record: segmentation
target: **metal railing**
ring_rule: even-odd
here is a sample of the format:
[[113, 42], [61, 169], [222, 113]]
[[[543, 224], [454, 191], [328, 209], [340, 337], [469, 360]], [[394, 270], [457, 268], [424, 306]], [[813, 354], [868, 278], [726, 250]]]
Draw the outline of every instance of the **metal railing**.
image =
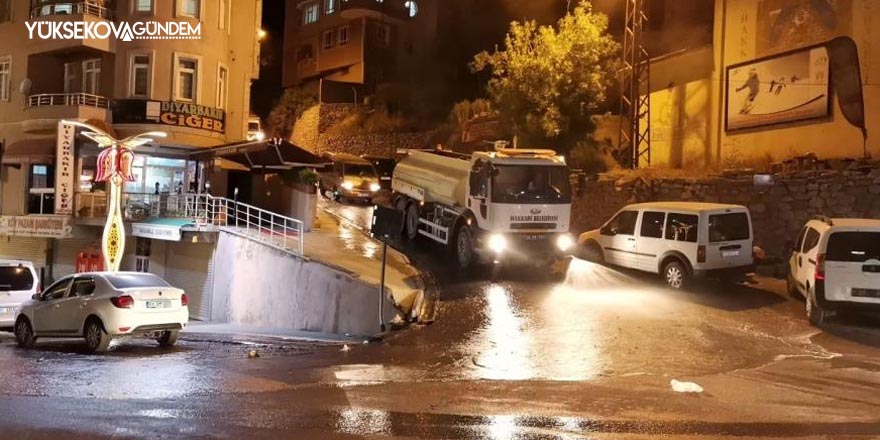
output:
[[42, 5], [32, 8], [30, 14], [30, 19], [35, 19], [40, 17], [62, 15], [89, 15], [109, 20], [113, 20], [113, 14], [111, 10], [93, 1], [91, 2], [88, 1], [84, 2], [61, 2]]
[[[302, 221], [229, 199], [202, 194], [159, 194], [123, 193], [123, 215], [126, 221], [140, 221], [151, 217], [180, 218], [192, 219], [198, 226], [211, 225], [252, 239], [294, 254], [302, 256], [304, 251], [304, 225]], [[107, 214], [107, 193], [77, 193], [75, 197], [76, 217], [83, 218], [104, 219]]]
[[82, 106], [109, 109], [109, 99], [102, 96], [85, 93], [60, 93], [56, 94], [37, 94], [28, 96], [27, 108], [50, 106]]

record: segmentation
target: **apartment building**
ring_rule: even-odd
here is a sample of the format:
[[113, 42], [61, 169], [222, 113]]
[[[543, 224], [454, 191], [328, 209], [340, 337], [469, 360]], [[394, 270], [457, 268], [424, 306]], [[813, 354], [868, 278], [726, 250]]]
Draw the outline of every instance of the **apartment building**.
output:
[[[98, 251], [107, 205], [104, 184], [95, 180], [99, 147], [81, 136], [75, 137], [72, 157], [58, 157], [58, 122], [63, 119], [85, 121], [113, 131], [119, 139], [143, 132], [163, 131], [168, 137], [137, 150], [134, 167], [135, 181], [126, 183], [126, 210], [147, 209], [135, 202], [138, 195], [173, 194], [206, 190], [206, 163], [192, 160], [193, 151], [246, 139], [251, 83], [259, 74], [259, 42], [257, 36], [261, 21], [262, 0], [0, 0], [0, 141], [2, 156], [0, 191], [0, 258], [24, 258], [44, 269], [47, 282], [74, 271], [76, 254]], [[152, 270], [181, 285], [209, 270], [210, 249], [193, 244], [132, 236], [123, 270]], [[73, 200], [72, 214], [55, 212], [58, 191], [66, 191]], [[73, 188], [59, 188], [59, 170], [75, 175]], [[66, 29], [92, 29], [81, 38], [63, 33]], [[114, 34], [111, 29], [124, 26], [136, 34]], [[168, 22], [189, 31], [172, 33]], [[201, 267], [188, 267], [189, 261], [198, 261]]]
[[321, 79], [337, 82], [361, 85], [369, 92], [381, 83], [405, 78], [422, 62], [434, 55], [438, 36], [438, 0], [287, 0], [286, 7], [283, 83], [285, 87], [299, 86], [316, 88]]

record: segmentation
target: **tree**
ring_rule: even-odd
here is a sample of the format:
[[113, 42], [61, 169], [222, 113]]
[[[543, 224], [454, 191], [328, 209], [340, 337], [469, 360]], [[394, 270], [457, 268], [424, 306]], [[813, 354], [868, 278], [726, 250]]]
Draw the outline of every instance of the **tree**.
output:
[[512, 22], [503, 49], [490, 53], [485, 51], [476, 55], [471, 65], [473, 72], [489, 71], [490, 76], [487, 91], [504, 124], [510, 132], [529, 144], [545, 144], [556, 143], [565, 148], [572, 145], [593, 127], [589, 116], [598, 110], [606, 99], [609, 86], [613, 83], [619, 63], [619, 46], [607, 32], [608, 17], [592, 10], [592, 4], [583, 0], [574, 10], [563, 17], [555, 26], [540, 26], [534, 21]]
[[299, 88], [288, 88], [269, 114], [267, 122], [267, 129], [271, 136], [287, 139], [291, 136], [295, 122], [306, 110], [317, 104], [316, 98], [311, 94]]

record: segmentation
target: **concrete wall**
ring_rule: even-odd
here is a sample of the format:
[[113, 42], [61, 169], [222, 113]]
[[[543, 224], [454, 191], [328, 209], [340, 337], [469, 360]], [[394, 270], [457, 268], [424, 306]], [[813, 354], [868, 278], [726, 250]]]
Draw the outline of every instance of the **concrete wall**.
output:
[[[215, 255], [214, 301], [212, 315], [214, 321], [257, 326], [336, 334], [371, 335], [380, 332], [378, 320], [378, 291], [355, 278], [319, 263], [302, 260], [253, 241], [221, 231]], [[390, 321], [395, 315], [393, 307], [386, 301], [385, 317]]]

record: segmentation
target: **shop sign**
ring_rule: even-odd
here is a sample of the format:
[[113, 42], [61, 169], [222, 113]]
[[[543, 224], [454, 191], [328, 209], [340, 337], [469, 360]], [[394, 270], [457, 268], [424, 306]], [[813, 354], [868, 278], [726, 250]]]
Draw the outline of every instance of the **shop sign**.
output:
[[170, 101], [132, 100], [118, 100], [115, 105], [113, 113], [115, 124], [137, 124], [152, 123], [170, 126], [183, 127], [208, 131], [216, 133], [225, 133], [225, 123], [226, 116], [224, 110], [195, 104]]
[[58, 125], [58, 129], [56, 147], [56, 155], [57, 161], [55, 181], [55, 214], [60, 215], [73, 215], [73, 210], [74, 172], [73, 168], [74, 164], [74, 145], [75, 129], [73, 125], [61, 121]]
[[72, 237], [72, 220], [70, 216], [8, 216], [0, 217], [0, 235], [5, 236], [49, 238], [68, 238]]
[[132, 224], [132, 235], [138, 237], [170, 241], [182, 241], [182, 233], [180, 227], [168, 226], [149, 224]]

